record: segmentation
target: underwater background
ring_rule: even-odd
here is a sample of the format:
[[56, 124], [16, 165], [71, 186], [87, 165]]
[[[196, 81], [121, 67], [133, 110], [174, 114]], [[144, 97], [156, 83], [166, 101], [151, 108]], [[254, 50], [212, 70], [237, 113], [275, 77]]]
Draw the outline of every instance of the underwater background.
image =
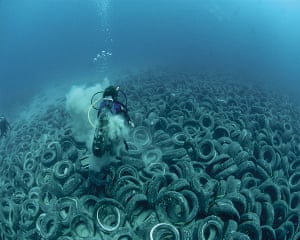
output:
[[[24, 1], [12, 0], [2, 0], [0, 4], [0, 47], [1, 109], [4, 114], [8, 114], [13, 107], [20, 105], [23, 100], [27, 101], [35, 94], [48, 87], [61, 82], [84, 82], [100, 78], [99, 69], [105, 76], [117, 71], [130, 71], [161, 66], [182, 71], [211, 72], [235, 74], [244, 79], [261, 83], [278, 84], [282, 87], [294, 90], [299, 88], [299, 76], [300, 50], [298, 44], [300, 39], [299, 20], [300, 16], [299, 0], [289, 0], [202, 1], [158, 0], [149, 1], [127, 0], [84, 1], [80, 0], [28, 0]], [[102, 50], [104, 54], [96, 63], [92, 61]]]
[[[300, 76], [300, 0], [294, 0], [100, 0], [0, 0], [0, 115], [6, 116], [10, 124], [6, 136], [0, 136], [0, 240], [61, 240], [84, 239], [99, 240], [144, 239], [148, 240], [245, 239], [300, 239], [300, 112], [299, 108]], [[106, 115], [104, 120], [97, 116], [97, 107], [102, 98], [102, 92], [108, 85], [120, 85], [118, 99], [128, 111], [132, 125], [127, 123], [121, 115]], [[94, 141], [100, 141], [99, 149], [101, 156], [95, 156]]]

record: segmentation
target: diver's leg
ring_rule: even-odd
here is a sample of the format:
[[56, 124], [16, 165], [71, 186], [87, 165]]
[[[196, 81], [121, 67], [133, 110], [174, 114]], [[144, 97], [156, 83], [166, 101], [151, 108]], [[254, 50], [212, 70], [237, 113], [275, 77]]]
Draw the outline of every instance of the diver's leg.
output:
[[103, 155], [104, 151], [103, 144], [104, 146], [104, 140], [103, 129], [98, 126], [95, 131], [94, 137], [92, 145], [92, 150], [93, 154], [97, 157], [101, 157]]

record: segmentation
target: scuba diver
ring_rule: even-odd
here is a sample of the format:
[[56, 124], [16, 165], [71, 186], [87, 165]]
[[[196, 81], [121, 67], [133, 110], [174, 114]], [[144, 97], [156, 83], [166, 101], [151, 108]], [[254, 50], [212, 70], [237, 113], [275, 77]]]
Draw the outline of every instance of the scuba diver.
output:
[[[135, 127], [128, 114], [127, 103], [127, 99], [125, 93], [121, 90], [119, 86], [108, 86], [103, 92], [98, 108], [94, 107], [93, 99], [95, 95], [102, 92], [95, 93], [91, 100], [91, 106], [98, 111], [97, 114], [97, 122], [92, 145], [92, 151], [93, 155], [90, 159], [89, 170], [89, 178], [91, 183], [97, 186], [102, 186], [106, 184], [106, 180], [105, 179], [110, 165], [116, 159], [120, 160], [120, 157], [116, 154], [118, 146], [122, 143], [127, 151], [129, 149], [125, 138], [128, 133], [128, 126]], [[123, 104], [119, 99], [120, 92], [125, 100]]]
[[11, 128], [9, 123], [5, 117], [3, 116], [1, 116], [0, 119], [0, 138], [5, 137], [7, 137], [7, 133], [8, 129], [10, 129]]
[[[111, 151], [115, 146], [116, 142], [112, 141], [114, 140], [108, 137], [111, 135], [109, 132], [111, 130], [109, 126], [109, 121], [111, 120], [111, 116], [115, 116], [117, 115], [122, 117], [128, 127], [129, 126], [134, 127], [134, 125], [130, 118], [128, 114], [127, 103], [126, 105], [122, 103], [118, 100], [118, 96], [121, 91], [119, 86], [109, 86], [104, 90], [102, 100], [99, 106], [97, 116], [99, 121], [95, 131], [92, 148], [93, 153], [96, 157], [100, 157], [107, 151]], [[126, 149], [128, 149], [128, 146], [125, 140], [123, 139], [124, 144]], [[126, 95], [122, 92], [124, 96]]]

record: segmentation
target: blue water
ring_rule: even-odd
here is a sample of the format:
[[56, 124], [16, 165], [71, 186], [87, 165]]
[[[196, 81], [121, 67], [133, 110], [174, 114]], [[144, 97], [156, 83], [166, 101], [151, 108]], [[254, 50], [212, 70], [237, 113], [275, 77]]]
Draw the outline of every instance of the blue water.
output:
[[99, 81], [105, 77], [120, 73], [159, 67], [180, 71], [210, 72], [236, 75], [238, 79], [243, 79], [273, 86], [278, 86], [288, 92], [297, 93], [300, 89], [300, 0], [213, 0], [208, 1], [196, 0], [42, 0], [0, 0], [0, 112], [8, 116], [15, 112], [20, 105], [28, 103], [35, 94], [62, 83], [72, 85], [76, 83], [85, 83]]

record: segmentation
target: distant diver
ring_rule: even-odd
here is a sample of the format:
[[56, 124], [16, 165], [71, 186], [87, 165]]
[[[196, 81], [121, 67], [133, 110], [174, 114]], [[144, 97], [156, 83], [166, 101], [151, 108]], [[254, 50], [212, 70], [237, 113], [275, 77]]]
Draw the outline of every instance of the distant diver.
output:
[[9, 123], [5, 117], [3, 116], [1, 116], [0, 119], [0, 138], [5, 137], [7, 137], [8, 128], [9, 129], [11, 128]]

